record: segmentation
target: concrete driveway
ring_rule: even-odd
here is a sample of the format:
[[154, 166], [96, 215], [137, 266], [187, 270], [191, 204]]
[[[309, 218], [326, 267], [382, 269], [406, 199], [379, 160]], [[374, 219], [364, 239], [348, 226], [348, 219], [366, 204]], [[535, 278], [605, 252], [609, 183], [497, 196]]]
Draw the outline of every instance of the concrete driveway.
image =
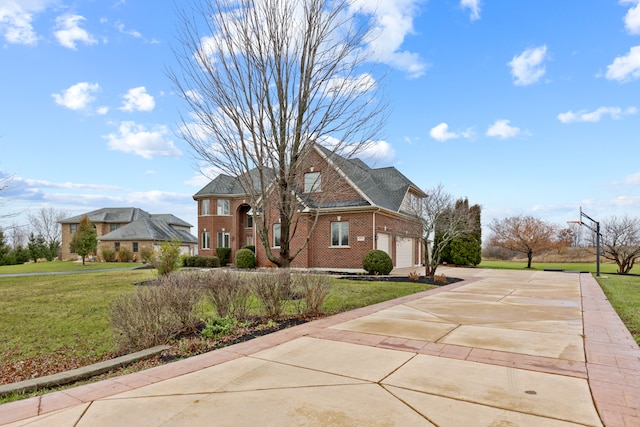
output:
[[465, 278], [463, 282], [315, 321], [226, 348], [148, 370], [0, 406], [0, 424], [38, 426], [328, 426], [634, 426], [640, 426], [640, 349], [622, 324], [591, 275], [554, 272], [440, 268], [438, 274]]

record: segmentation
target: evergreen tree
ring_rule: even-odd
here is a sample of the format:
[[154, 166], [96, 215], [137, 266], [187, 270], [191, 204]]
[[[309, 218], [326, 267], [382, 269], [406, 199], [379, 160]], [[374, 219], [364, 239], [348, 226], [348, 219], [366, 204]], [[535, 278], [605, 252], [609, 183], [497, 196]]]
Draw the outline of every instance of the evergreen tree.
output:
[[32, 232], [29, 237], [28, 244], [28, 250], [31, 258], [36, 264], [39, 258], [48, 258], [47, 255], [49, 251], [44, 238], [42, 235], [34, 235]]
[[86, 214], [81, 220], [76, 231], [73, 236], [70, 243], [70, 251], [81, 256], [83, 265], [85, 265], [85, 259], [87, 255], [95, 253], [97, 246], [97, 232], [94, 226], [90, 221]]

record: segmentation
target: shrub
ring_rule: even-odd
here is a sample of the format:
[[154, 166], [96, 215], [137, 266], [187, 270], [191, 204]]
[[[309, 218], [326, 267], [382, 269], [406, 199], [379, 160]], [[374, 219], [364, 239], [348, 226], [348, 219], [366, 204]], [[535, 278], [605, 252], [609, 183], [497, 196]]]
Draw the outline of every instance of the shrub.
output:
[[251, 268], [255, 268], [256, 258], [254, 252], [249, 249], [241, 249], [236, 252], [235, 257], [235, 267], [243, 269]]
[[154, 264], [157, 269], [160, 276], [166, 275], [174, 271], [179, 267], [180, 255], [180, 249], [181, 241], [167, 241], [161, 243], [159, 249], [154, 254]]
[[231, 248], [219, 247], [217, 248], [216, 249], [216, 254], [220, 261], [220, 265], [222, 266], [226, 266], [230, 261], [231, 253]]
[[434, 275], [433, 280], [434, 280], [434, 284], [439, 285], [447, 285], [448, 283], [448, 281], [445, 275], [443, 274], [441, 275]]
[[202, 295], [201, 289], [193, 278], [181, 272], [176, 274], [160, 277], [157, 286], [140, 286], [136, 288], [135, 292], [123, 295], [116, 299], [110, 306], [110, 314], [111, 324], [118, 343], [124, 348], [134, 350], [139, 350], [166, 343], [172, 338], [185, 332], [195, 330], [198, 319], [195, 309]]
[[152, 262], [154, 253], [152, 248], [148, 247], [149, 246], [145, 246], [141, 248], [139, 252], [141, 261], [144, 262]]
[[304, 301], [304, 307], [299, 303], [296, 307], [299, 314], [309, 314], [314, 315], [322, 312], [322, 307], [331, 289], [332, 281], [330, 277], [326, 275], [307, 273], [297, 274], [291, 276], [291, 289], [298, 295], [302, 295], [300, 301]]
[[183, 266], [186, 267], [209, 268], [216, 268], [220, 267], [220, 260], [215, 256], [199, 256], [188, 256], [183, 258]]
[[121, 247], [118, 251], [116, 255], [116, 259], [121, 262], [131, 262], [133, 255], [132, 250], [126, 247]]
[[381, 250], [370, 250], [365, 256], [363, 260], [363, 267], [367, 272], [368, 274], [379, 275], [387, 275], [393, 268], [392, 260], [389, 255], [385, 252]]
[[199, 277], [205, 288], [207, 297], [213, 305], [219, 317], [231, 317], [239, 319], [244, 319], [248, 317], [251, 288], [238, 274], [231, 273], [227, 271], [211, 271], [209, 272], [202, 272]]
[[101, 259], [105, 262], [114, 262], [116, 259], [116, 254], [114, 250], [110, 248], [102, 248], [100, 252]]
[[280, 318], [284, 310], [286, 304], [291, 295], [290, 278], [290, 273], [289, 269], [276, 269], [278, 270], [267, 272], [261, 272], [252, 277], [251, 287], [254, 293], [261, 303], [265, 311], [266, 316], [272, 319]]
[[234, 330], [238, 324], [237, 320], [232, 317], [223, 317], [221, 318], [212, 318], [207, 322], [205, 327], [201, 333], [204, 338], [209, 338], [218, 339], [228, 334]]
[[246, 245], [241, 248], [242, 249], [247, 249], [251, 250], [255, 255], [255, 245]]

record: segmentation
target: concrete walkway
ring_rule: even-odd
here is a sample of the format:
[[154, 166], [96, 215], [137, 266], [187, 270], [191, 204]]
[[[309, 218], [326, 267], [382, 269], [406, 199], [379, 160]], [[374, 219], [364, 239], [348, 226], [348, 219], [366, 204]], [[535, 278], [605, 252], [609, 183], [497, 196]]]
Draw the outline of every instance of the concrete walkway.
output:
[[136, 373], [0, 406], [0, 424], [19, 426], [299, 426], [507, 426], [640, 426], [640, 350], [590, 275], [552, 272], [441, 268], [438, 273], [467, 279], [460, 283], [322, 319], [199, 356]]

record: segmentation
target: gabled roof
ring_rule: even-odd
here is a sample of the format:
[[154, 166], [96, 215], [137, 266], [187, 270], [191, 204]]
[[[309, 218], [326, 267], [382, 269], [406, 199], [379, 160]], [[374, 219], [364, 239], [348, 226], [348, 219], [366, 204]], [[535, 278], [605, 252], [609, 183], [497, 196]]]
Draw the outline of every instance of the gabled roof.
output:
[[395, 212], [399, 212], [403, 201], [408, 191], [412, 189], [419, 195], [425, 196], [423, 191], [394, 167], [379, 168], [375, 169], [368, 166], [361, 159], [348, 159], [337, 154], [316, 143], [316, 147], [328, 161], [334, 165], [356, 188], [369, 202], [376, 206], [388, 209]]
[[121, 241], [131, 240], [154, 241], [163, 241], [180, 240], [184, 243], [197, 243], [197, 238], [186, 231], [174, 228], [162, 219], [143, 218], [125, 225], [111, 232], [100, 237], [101, 241]]
[[[331, 208], [371, 206], [380, 207], [399, 213], [407, 192], [412, 189], [419, 196], [425, 196], [422, 190], [407, 178], [394, 167], [372, 168], [358, 158], [348, 159], [337, 154], [318, 144], [315, 145], [316, 150], [351, 183], [362, 197], [354, 200], [314, 200], [312, 194], [303, 194], [300, 190], [297, 195], [303, 203], [311, 208]], [[203, 197], [216, 195], [235, 196], [247, 195], [238, 179], [224, 174], [220, 174], [192, 197], [196, 200]], [[257, 174], [257, 169], [253, 169], [250, 173]], [[256, 175], [253, 183], [258, 182]]]
[[[224, 174], [220, 174], [194, 195], [193, 198], [196, 200], [201, 197], [216, 195], [237, 196], [248, 195], [242, 185], [240, 177], [234, 177]], [[259, 191], [260, 187], [259, 176], [259, 171], [257, 167], [249, 171], [249, 177], [254, 186], [255, 190]], [[264, 169], [268, 178], [273, 176], [273, 172], [269, 169]]]
[[79, 223], [86, 214], [92, 223], [125, 223], [132, 222], [141, 218], [147, 218], [151, 216], [148, 212], [138, 208], [128, 207], [124, 208], [104, 208], [92, 211], [85, 214], [63, 219], [59, 223]]
[[151, 214], [150, 219], [158, 219], [163, 221], [170, 225], [176, 226], [187, 227], [192, 227], [192, 225], [181, 219], [177, 217], [172, 214]]

